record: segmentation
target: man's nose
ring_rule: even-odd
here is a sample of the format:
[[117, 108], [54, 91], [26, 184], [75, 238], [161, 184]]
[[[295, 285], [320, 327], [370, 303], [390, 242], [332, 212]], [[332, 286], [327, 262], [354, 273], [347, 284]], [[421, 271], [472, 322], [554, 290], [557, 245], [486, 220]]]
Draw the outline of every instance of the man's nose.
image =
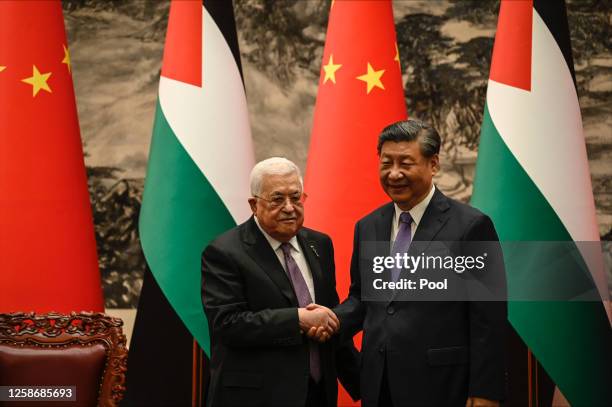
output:
[[392, 180], [398, 180], [404, 177], [404, 175], [398, 167], [392, 167], [389, 172], [388, 178]]
[[290, 213], [294, 211], [295, 211], [295, 206], [291, 201], [291, 199], [287, 198], [284, 202], [282, 206], [282, 210], [285, 212], [289, 212]]

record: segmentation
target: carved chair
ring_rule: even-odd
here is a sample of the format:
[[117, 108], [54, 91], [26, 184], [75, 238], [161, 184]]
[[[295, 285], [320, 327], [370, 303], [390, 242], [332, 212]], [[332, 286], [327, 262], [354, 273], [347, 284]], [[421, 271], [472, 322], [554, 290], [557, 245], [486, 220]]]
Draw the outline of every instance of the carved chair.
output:
[[[127, 359], [126, 338], [122, 331], [123, 320], [100, 313], [73, 313], [69, 315], [54, 313], [45, 314], [25, 313], [0, 314], [0, 386], [9, 386], [17, 388], [25, 386], [76, 386], [76, 401], [54, 401], [30, 403], [35, 405], [56, 406], [90, 406], [113, 407], [118, 406], [125, 390], [125, 376]], [[0, 406], [24, 406], [29, 404], [22, 401], [0, 401]]]

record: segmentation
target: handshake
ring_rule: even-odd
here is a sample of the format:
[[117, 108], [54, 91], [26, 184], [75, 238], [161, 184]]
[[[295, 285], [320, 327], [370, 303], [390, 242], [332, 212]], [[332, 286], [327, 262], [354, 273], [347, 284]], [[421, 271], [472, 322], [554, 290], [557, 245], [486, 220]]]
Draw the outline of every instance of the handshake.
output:
[[340, 323], [334, 312], [328, 308], [324, 306], [312, 303], [304, 308], [298, 308], [298, 314], [300, 330], [312, 339], [322, 343], [330, 339], [339, 329]]

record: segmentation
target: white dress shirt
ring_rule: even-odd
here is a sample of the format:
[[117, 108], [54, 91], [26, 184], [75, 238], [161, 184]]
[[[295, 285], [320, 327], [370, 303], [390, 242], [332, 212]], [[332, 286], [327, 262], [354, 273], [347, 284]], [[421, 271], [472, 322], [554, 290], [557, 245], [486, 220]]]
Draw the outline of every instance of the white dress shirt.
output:
[[[425, 211], [431, 200], [435, 191], [435, 187], [432, 183], [432, 187], [429, 193], [423, 200], [416, 204], [413, 208], [408, 211], [412, 217], [411, 230], [411, 236], [414, 238], [416, 231]], [[395, 208], [394, 218], [392, 222], [391, 239], [391, 248], [392, 248], [399, 229], [399, 222], [401, 213], [404, 212], [397, 204], [394, 204]]]
[[[316, 303], [313, 279], [312, 274], [305, 257], [296, 237], [295, 235], [288, 242], [291, 246], [291, 253], [303, 276], [312, 299], [313, 303]], [[258, 221], [257, 217], [254, 217], [256, 224], [266, 239], [277, 256], [286, 273], [287, 273], [287, 268], [285, 261], [284, 254], [280, 246], [283, 243], [275, 239], [263, 230]], [[292, 279], [287, 274], [290, 280]]]

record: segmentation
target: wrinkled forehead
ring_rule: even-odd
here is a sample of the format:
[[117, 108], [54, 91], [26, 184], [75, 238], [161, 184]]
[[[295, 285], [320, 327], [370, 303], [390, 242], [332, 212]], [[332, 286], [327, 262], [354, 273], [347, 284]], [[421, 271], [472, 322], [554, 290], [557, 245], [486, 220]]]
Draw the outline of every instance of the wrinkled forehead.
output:
[[302, 186], [299, 177], [296, 173], [290, 173], [281, 175], [277, 174], [264, 174], [262, 178], [261, 192], [265, 194], [272, 195], [276, 194], [289, 195], [294, 193], [298, 193], [302, 191]]

